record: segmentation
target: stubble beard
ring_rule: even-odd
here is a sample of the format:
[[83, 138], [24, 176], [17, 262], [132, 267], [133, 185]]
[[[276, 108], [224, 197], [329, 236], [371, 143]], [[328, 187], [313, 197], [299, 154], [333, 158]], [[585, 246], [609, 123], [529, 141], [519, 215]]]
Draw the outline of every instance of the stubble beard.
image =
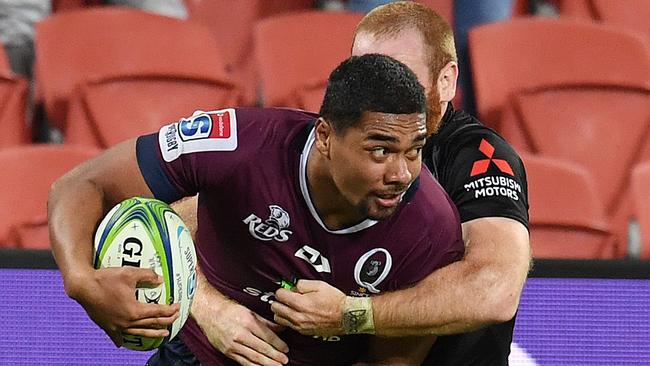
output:
[[427, 95], [427, 131], [428, 135], [432, 135], [438, 132], [442, 121], [441, 115], [442, 111], [441, 100], [438, 90], [434, 84]]

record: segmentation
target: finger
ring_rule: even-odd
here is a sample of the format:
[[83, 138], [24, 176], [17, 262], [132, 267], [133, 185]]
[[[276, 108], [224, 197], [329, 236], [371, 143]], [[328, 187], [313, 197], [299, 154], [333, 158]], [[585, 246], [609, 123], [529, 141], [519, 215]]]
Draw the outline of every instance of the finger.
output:
[[274, 315], [274, 321], [278, 324], [287, 327], [291, 328], [298, 331], [299, 330], [297, 326], [292, 322], [288, 319], [279, 315]]
[[294, 291], [296, 291], [299, 293], [303, 294], [311, 292], [315, 292], [319, 290], [323, 285], [323, 282], [318, 280], [310, 280], [300, 279], [296, 284], [295, 288], [294, 286]]
[[[282, 364], [288, 362], [288, 358], [285, 353], [280, 351], [270, 344], [253, 334], [253, 336], [247, 339], [243, 344], [243, 346], [247, 347], [251, 350], [250, 354], [252, 355], [256, 353], [260, 354], [254, 358], [247, 356], [251, 361], [260, 362], [263, 364], [269, 360]], [[285, 345], [286, 349], [288, 353], [288, 347], [285, 343]], [[284, 343], [280, 339], [279, 343]]]
[[154, 270], [149, 268], [132, 268], [130, 275], [135, 282], [137, 287], [152, 288], [157, 287], [163, 283], [163, 278], [157, 274], [156, 274]]
[[279, 353], [280, 356], [278, 360], [271, 358], [264, 354], [259, 351], [259, 344], [252, 347], [250, 347], [244, 344], [237, 348], [236, 353], [242, 356], [255, 365], [274, 366], [280, 366], [288, 362], [288, 358], [284, 353]]
[[179, 317], [179, 313], [175, 313], [175, 314], [169, 317], [157, 317], [151, 318], [139, 319], [130, 323], [130, 327], [135, 328], [165, 329], [170, 325]]
[[178, 316], [180, 311], [180, 304], [165, 305], [163, 304], [148, 304], [138, 303], [138, 309], [137, 307], [136, 317], [130, 320], [137, 320], [149, 318], [163, 318], [167, 317]]
[[281, 304], [291, 308], [296, 309], [300, 308], [301, 299], [303, 295], [297, 292], [296, 292], [282, 288], [280, 288], [275, 292], [276, 300], [271, 304], [281, 303]]
[[235, 354], [231, 355], [226, 355], [238, 363], [239, 365], [244, 366], [260, 366], [250, 362], [250, 361], [246, 359], [242, 356]]
[[168, 329], [158, 329], [136, 328], [127, 328], [122, 331], [123, 334], [127, 334], [131, 335], [140, 336], [151, 338], [167, 337], [170, 334]]
[[[270, 329], [269, 325], [280, 327], [278, 325], [258, 316], [255, 316], [262, 322], [256, 326], [252, 330], [253, 334], [260, 339], [262, 344], [267, 346], [263, 348], [270, 348], [263, 353], [278, 361], [277, 357], [280, 352], [285, 353], [289, 351], [288, 345], [278, 337], [276, 333]], [[258, 349], [264, 349], [262, 348], [255, 348]]]
[[[271, 305], [271, 309], [274, 314], [289, 319], [294, 319], [299, 312], [289, 305], [288, 305], [283, 301], [277, 300], [279, 301], [274, 301]], [[290, 298], [288, 302], [293, 302]]]

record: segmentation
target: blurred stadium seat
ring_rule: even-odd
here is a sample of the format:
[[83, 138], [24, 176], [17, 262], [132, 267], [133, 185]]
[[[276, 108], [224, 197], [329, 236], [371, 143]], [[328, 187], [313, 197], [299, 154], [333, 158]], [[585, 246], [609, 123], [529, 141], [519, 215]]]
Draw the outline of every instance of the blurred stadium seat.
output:
[[83, 84], [77, 89], [71, 101], [67, 124], [66, 143], [73, 144], [91, 145], [101, 148], [109, 147], [123, 140], [143, 134], [157, 132], [162, 125], [177, 121], [183, 117], [188, 117], [196, 110], [212, 110], [237, 105], [239, 94], [232, 84], [219, 79], [201, 78], [187, 78], [153, 74], [149, 75], [137, 75], [106, 78]]
[[638, 222], [640, 230], [641, 248], [640, 257], [644, 259], [650, 259], [650, 160], [638, 165], [633, 169], [631, 177], [631, 187], [634, 212], [634, 216]]
[[[73, 167], [95, 155], [97, 150], [80, 147], [59, 145], [27, 145], [0, 150], [0, 165], [4, 171], [0, 178], [0, 184], [3, 188], [0, 192], [0, 247], [15, 246], [34, 249], [44, 249], [49, 248], [49, 242], [41, 242], [46, 232], [46, 206], [50, 185], [58, 178]], [[40, 241], [31, 241], [37, 237]]]
[[[505, 112], [500, 132], [519, 150], [570, 161], [580, 164], [595, 178], [595, 185], [616, 236], [620, 256], [624, 254], [628, 236], [627, 232], [631, 209], [628, 184], [632, 167], [641, 159], [650, 158], [648, 136], [650, 132], [650, 88], [636, 87], [625, 87], [617, 85], [574, 85], [564, 84], [519, 91], [512, 98], [511, 111]], [[567, 201], [567, 207], [572, 205], [571, 201]]]
[[647, 42], [650, 42], [650, 25], [647, 20], [650, 19], [650, 1], [646, 0], [627, 0], [623, 1], [603, 0], [565, 0], [560, 3], [560, 16], [568, 18], [580, 18], [600, 22], [638, 32], [646, 37]]
[[479, 26], [469, 31], [469, 43], [477, 109], [480, 117], [489, 125], [499, 128], [501, 113], [512, 93], [522, 89], [546, 85], [559, 85], [567, 83], [575, 85], [622, 85], [650, 87], [650, 58], [647, 47], [642, 37], [619, 29], [585, 21], [538, 18], [519, 18], [513, 20]]
[[258, 79], [256, 73], [253, 40], [254, 23], [265, 17], [285, 12], [311, 8], [315, 5], [313, 0], [184, 0], [188, 11], [189, 20], [202, 24], [210, 28], [218, 43], [230, 76], [242, 87], [243, 93], [242, 103], [246, 105], [255, 105], [257, 98]]
[[69, 98], [80, 83], [106, 78], [142, 74], [149, 75], [154, 74], [195, 79], [228, 80], [221, 54], [210, 31], [201, 25], [136, 10], [117, 7], [94, 7], [87, 9], [56, 14], [36, 24], [36, 61], [35, 65], [37, 93], [43, 100], [48, 120], [65, 132], [65, 125]]
[[349, 57], [354, 29], [364, 14], [327, 11], [307, 11], [270, 17], [261, 21], [256, 25], [255, 40], [264, 104], [266, 106], [280, 106], [300, 108], [317, 112], [321, 104], [329, 74], [338, 64]]
[[587, 171], [577, 164], [552, 158], [522, 154], [527, 173], [529, 192], [531, 246], [534, 258], [574, 259], [612, 259], [615, 253], [605, 213], [592, 177]]
[[3, 131], [0, 134], [0, 148], [27, 143], [31, 142], [31, 129], [27, 122], [26, 116], [28, 93], [28, 85], [27, 81], [12, 72], [3, 46], [0, 43], [0, 129]]

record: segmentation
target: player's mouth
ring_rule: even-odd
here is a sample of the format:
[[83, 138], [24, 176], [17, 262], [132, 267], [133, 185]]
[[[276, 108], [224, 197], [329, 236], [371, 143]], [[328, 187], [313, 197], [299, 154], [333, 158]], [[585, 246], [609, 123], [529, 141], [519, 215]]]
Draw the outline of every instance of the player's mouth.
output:
[[398, 205], [400, 201], [403, 194], [403, 192], [398, 192], [400, 193], [384, 193], [380, 194], [378, 193], [374, 194], [379, 205], [383, 207], [394, 207]]

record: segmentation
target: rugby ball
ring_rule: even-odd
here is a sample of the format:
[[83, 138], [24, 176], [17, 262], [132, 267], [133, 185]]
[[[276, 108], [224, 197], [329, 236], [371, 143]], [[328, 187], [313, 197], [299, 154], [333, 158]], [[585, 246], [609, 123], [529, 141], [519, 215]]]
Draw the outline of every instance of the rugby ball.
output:
[[177, 214], [165, 203], [159, 200], [137, 197], [123, 201], [111, 209], [101, 222], [96, 232], [94, 242], [94, 265], [95, 269], [129, 266], [152, 269], [163, 278], [163, 283], [155, 288], [137, 288], [135, 294], [137, 300], [143, 303], [171, 304], [180, 303], [180, 316], [168, 328], [170, 335], [164, 338], [152, 338], [123, 334], [124, 347], [134, 350], [151, 350], [174, 338], [183, 326], [188, 317], [196, 286], [196, 268], [197, 258], [190, 232]]

